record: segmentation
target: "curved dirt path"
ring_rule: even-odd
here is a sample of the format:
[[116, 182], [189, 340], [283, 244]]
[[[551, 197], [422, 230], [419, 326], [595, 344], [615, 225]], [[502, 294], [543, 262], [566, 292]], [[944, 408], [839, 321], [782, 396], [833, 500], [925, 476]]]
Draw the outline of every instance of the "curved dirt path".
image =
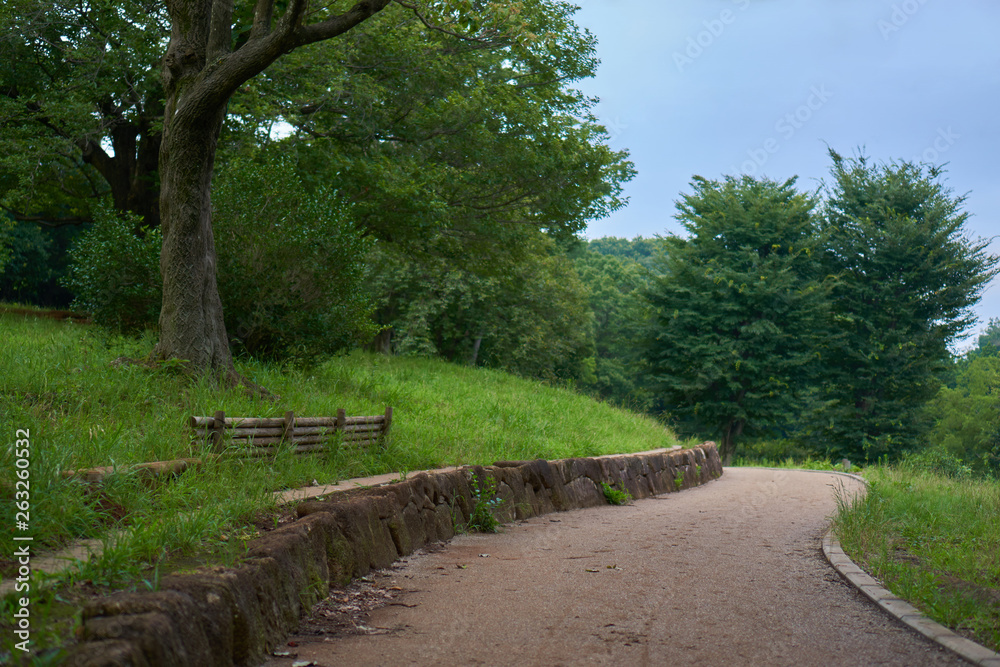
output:
[[[822, 556], [821, 541], [835, 507], [834, 487], [856, 493], [858, 482], [842, 476], [798, 471], [728, 468], [721, 479], [702, 487], [641, 501], [625, 507], [603, 507], [547, 515], [507, 526], [500, 535], [463, 535], [438, 550], [417, 555], [363, 584], [364, 593], [339, 593], [291, 640], [290, 657], [272, 659], [266, 665], [286, 667], [296, 660], [324, 666], [343, 665], [959, 665], [968, 664], [888, 616], [842, 580]], [[389, 603], [337, 625], [321, 617], [337, 618], [336, 609], [355, 609], [361, 600], [374, 598]]]

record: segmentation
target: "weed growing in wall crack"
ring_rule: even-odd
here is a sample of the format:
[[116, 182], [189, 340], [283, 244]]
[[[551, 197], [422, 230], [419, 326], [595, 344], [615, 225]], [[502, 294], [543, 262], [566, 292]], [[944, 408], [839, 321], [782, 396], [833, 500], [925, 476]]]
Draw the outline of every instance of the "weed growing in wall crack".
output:
[[622, 488], [618, 489], [606, 482], [601, 483], [603, 493], [608, 502], [613, 505], [626, 505], [632, 501], [632, 497], [628, 491], [624, 488], [624, 484], [621, 485]]
[[479, 532], [498, 532], [501, 524], [495, 515], [495, 511], [505, 502], [496, 495], [496, 480], [484, 476], [481, 481], [475, 474], [471, 480], [473, 502], [472, 509], [467, 529]]

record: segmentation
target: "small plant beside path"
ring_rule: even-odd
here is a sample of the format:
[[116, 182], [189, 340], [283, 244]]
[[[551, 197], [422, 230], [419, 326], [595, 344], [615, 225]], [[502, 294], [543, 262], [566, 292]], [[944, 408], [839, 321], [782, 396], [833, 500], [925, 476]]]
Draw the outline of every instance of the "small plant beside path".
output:
[[613, 505], [626, 505], [632, 501], [632, 495], [621, 484], [621, 488], [617, 488], [606, 482], [602, 482], [601, 485], [604, 496], [609, 503]]
[[470, 481], [472, 492], [473, 502], [469, 521], [466, 525], [466, 529], [478, 532], [493, 533], [499, 532], [501, 524], [495, 513], [504, 502], [497, 494], [497, 484], [495, 479], [485, 476], [480, 477], [473, 474]]

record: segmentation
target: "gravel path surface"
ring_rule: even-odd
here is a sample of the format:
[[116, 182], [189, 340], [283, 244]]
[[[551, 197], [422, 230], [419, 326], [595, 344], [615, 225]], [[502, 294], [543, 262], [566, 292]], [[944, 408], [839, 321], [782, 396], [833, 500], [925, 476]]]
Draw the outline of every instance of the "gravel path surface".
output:
[[288, 667], [294, 660], [324, 666], [359, 665], [962, 665], [966, 663], [885, 614], [843, 581], [822, 556], [821, 541], [835, 507], [835, 486], [857, 493], [858, 482], [842, 476], [798, 471], [728, 468], [721, 479], [704, 486], [620, 507], [603, 507], [547, 515], [507, 526], [500, 535], [463, 535], [438, 550], [415, 555], [347, 591], [335, 593], [290, 641], [289, 656], [269, 660], [268, 667]]

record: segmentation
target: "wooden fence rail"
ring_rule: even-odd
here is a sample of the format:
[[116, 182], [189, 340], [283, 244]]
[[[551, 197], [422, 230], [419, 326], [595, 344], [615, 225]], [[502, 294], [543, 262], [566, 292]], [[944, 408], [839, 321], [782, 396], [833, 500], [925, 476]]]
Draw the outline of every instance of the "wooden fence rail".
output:
[[280, 447], [294, 445], [296, 454], [325, 450], [328, 440], [338, 440], [342, 445], [362, 447], [380, 443], [389, 431], [392, 420], [392, 408], [388, 407], [384, 415], [347, 417], [345, 409], [338, 409], [336, 417], [296, 417], [293, 411], [286, 412], [283, 418], [226, 417], [224, 411], [218, 411], [211, 417], [194, 415], [190, 419], [190, 425], [199, 441], [209, 441], [216, 452], [221, 453], [225, 450], [232, 454], [232, 447], [239, 448], [238, 453], [247, 456], [272, 456]]

